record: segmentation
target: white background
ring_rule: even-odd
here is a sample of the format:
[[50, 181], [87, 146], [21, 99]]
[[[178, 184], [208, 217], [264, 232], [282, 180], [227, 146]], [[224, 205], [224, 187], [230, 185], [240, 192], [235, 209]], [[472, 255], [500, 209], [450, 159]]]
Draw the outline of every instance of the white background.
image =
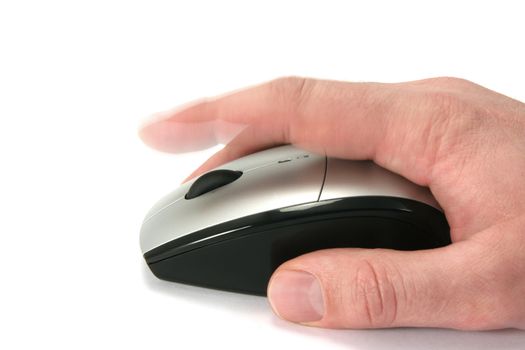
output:
[[146, 268], [138, 246], [138, 233], [143, 215], [157, 199], [177, 186], [190, 171], [211, 154], [211, 150], [195, 154], [174, 156], [158, 153], [143, 146], [135, 134], [140, 120], [149, 114], [184, 102], [286, 75], [297, 75], [353, 81], [400, 81], [443, 75], [461, 76], [521, 100], [525, 100], [524, 12], [520, 1], [384, 1], [260, 1], [0, 1], [0, 204], [1, 208], [0, 299], [0, 349], [32, 348], [118, 348], [343, 349], [525, 349], [525, 332], [510, 330], [490, 332], [465, 332], [429, 329], [408, 329], [353, 331], [322, 330], [293, 325], [275, 318], [264, 298], [201, 289], [156, 280]]

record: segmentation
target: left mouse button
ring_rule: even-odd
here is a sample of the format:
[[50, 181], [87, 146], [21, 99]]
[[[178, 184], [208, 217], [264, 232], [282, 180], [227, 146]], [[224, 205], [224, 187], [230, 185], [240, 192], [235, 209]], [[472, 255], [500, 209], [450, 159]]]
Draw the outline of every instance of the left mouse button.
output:
[[219, 169], [207, 173], [198, 178], [191, 186], [189, 190], [185, 196], [185, 199], [192, 199], [201, 196], [201, 195], [213, 190], [231, 183], [238, 179], [243, 173], [242, 171], [238, 171], [223, 169]]

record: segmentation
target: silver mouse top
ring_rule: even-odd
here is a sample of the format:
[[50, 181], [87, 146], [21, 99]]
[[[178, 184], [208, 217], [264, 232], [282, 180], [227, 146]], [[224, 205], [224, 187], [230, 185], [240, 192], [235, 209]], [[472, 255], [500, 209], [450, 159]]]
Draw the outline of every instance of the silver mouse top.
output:
[[197, 179], [189, 181], [160, 200], [147, 214], [140, 231], [140, 243], [143, 254], [159, 246], [188, 234], [222, 223], [257, 213], [321, 201], [329, 201], [339, 198], [361, 196], [385, 196], [406, 198], [422, 202], [441, 210], [428, 188], [419, 186], [398, 175], [376, 165], [370, 161], [353, 161], [330, 158], [305, 151], [289, 145], [263, 151], [244, 157], [216, 168], [243, 171], [241, 176], [231, 183], [208, 192], [192, 199], [184, 198]]

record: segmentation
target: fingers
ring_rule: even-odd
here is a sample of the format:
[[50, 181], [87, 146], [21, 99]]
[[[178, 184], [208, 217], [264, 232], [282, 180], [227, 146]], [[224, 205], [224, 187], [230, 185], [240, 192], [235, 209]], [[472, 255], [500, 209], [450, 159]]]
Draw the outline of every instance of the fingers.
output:
[[307, 150], [335, 157], [357, 159], [373, 159], [379, 164], [421, 185], [428, 185], [436, 149], [446, 153], [446, 148], [439, 142], [449, 124], [445, 121], [446, 111], [442, 108], [438, 108], [430, 103], [433, 95], [419, 85], [411, 89], [413, 83], [393, 84], [363, 83], [352, 83], [296, 78], [284, 78], [217, 98], [197, 103], [181, 110], [164, 114], [161, 118], [143, 127], [140, 134], [144, 141], [156, 149], [172, 152], [180, 152], [205, 148], [217, 143], [226, 143], [234, 139], [249, 127], [257, 137], [241, 139], [247, 144], [235, 147], [255, 151], [264, 148], [269, 144], [294, 144]]
[[154, 121], [149, 122], [142, 126], [139, 131], [139, 136], [145, 143], [154, 148], [161, 151], [173, 153], [178, 153], [187, 152], [205, 149], [213, 146], [219, 143], [226, 144], [243, 130], [245, 129], [245, 125], [238, 123], [231, 123], [227, 121], [219, 119], [213, 120], [199, 120], [189, 121], [185, 120], [181, 121], [175, 118], [165, 117], [171, 115], [171, 111], [167, 113], [160, 113], [161, 117], [154, 117]]
[[156, 149], [169, 152], [183, 152], [203, 149], [218, 143], [226, 144], [238, 135], [248, 127], [255, 127], [258, 131], [259, 137], [247, 143], [249, 148], [256, 148], [261, 146], [253, 141], [259, 141], [264, 145], [267, 139], [280, 139], [283, 144], [287, 137], [283, 133], [290, 117], [295, 113], [294, 102], [297, 91], [301, 87], [300, 79], [281, 79], [212, 99], [198, 102], [180, 109], [169, 111], [153, 116], [150, 121], [140, 129], [139, 134], [145, 143]]
[[[309, 149], [324, 151], [323, 145], [327, 140], [330, 153], [334, 153], [334, 137], [353, 144], [353, 140], [364, 139], [382, 128], [381, 123], [375, 118], [368, 118], [366, 127], [361, 122], [364, 117], [358, 106], [362, 104], [361, 97], [366, 84], [356, 84], [337, 82], [324, 82], [310, 79], [294, 78], [283, 78], [217, 98], [197, 103], [183, 109], [164, 113], [142, 128], [140, 134], [144, 141], [155, 148], [177, 152], [200, 149], [218, 141], [218, 139], [231, 140], [247, 127], [252, 127], [258, 132], [258, 138], [247, 140], [250, 148], [258, 148], [270, 142], [301, 144]], [[371, 156], [369, 143], [362, 142], [359, 152], [361, 159]], [[346, 125], [338, 125], [335, 119], [346, 119], [354, 126], [344, 132]], [[341, 143], [337, 147], [346, 149], [348, 145]], [[368, 130], [365, 137], [358, 129]], [[347, 134], [354, 134], [352, 138], [346, 139]]]
[[332, 328], [378, 328], [412, 326], [421, 327], [441, 327], [461, 329], [483, 329], [504, 327], [503, 313], [499, 313], [502, 317], [492, 314], [498, 307], [498, 292], [493, 284], [480, 277], [484, 274], [479, 268], [472, 268], [472, 262], [476, 261], [483, 266], [481, 257], [464, 242], [444, 248], [434, 250], [407, 252], [385, 250], [339, 249], [317, 251], [286, 262], [274, 273], [268, 288], [268, 297], [275, 312], [281, 317], [290, 321], [316, 326]]

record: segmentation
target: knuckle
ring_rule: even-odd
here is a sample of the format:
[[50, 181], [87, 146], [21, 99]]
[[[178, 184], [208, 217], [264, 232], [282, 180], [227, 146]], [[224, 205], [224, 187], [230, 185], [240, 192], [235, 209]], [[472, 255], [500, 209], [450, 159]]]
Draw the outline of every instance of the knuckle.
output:
[[355, 312], [361, 326], [370, 327], [387, 327], [391, 325], [396, 321], [398, 306], [398, 292], [388, 275], [387, 269], [382, 265], [366, 259], [358, 262], [354, 284], [354, 292]]
[[421, 100], [426, 108], [433, 123], [444, 124], [451, 127], [448, 131], [455, 131], [460, 134], [465, 134], [477, 130], [486, 123], [488, 114], [486, 108], [477, 106], [467, 94], [463, 93], [470, 87], [475, 86], [475, 84], [465, 79], [450, 77], [431, 78], [434, 82], [430, 88], [420, 90], [420, 94]]
[[474, 83], [466, 79], [457, 77], [449, 76], [440, 76], [442, 77], [438, 77], [432, 78], [426, 81], [432, 85], [433, 85], [450, 88], [457, 88], [459, 89], [471, 87], [475, 85]]
[[435, 116], [440, 118], [447, 117], [452, 117], [458, 114], [458, 113], [462, 108], [464, 104], [460, 97], [455, 93], [448, 90], [434, 89], [426, 93], [426, 101], [430, 104], [431, 108], [435, 113]]
[[486, 121], [482, 114], [473, 108], [461, 95], [449, 90], [439, 89], [431, 89], [433, 90], [423, 92], [423, 101], [427, 105], [425, 109], [430, 112], [429, 120], [424, 131], [425, 138], [427, 141], [427, 150], [431, 152], [428, 157], [435, 163], [442, 159], [448, 159], [451, 155], [456, 154], [458, 150], [471, 150], [478, 138], [479, 131], [483, 129]]
[[269, 94], [268, 99], [274, 104], [280, 106], [280, 113], [278, 121], [282, 123], [281, 129], [282, 133], [281, 139], [286, 142], [293, 143], [300, 142], [303, 134], [304, 111], [312, 93], [313, 88], [315, 85], [315, 80], [296, 76], [289, 76], [276, 79], [269, 83]]
[[282, 99], [293, 108], [296, 109], [308, 98], [312, 86], [313, 80], [296, 76], [288, 76], [279, 78], [270, 82], [271, 89], [273, 98]]

